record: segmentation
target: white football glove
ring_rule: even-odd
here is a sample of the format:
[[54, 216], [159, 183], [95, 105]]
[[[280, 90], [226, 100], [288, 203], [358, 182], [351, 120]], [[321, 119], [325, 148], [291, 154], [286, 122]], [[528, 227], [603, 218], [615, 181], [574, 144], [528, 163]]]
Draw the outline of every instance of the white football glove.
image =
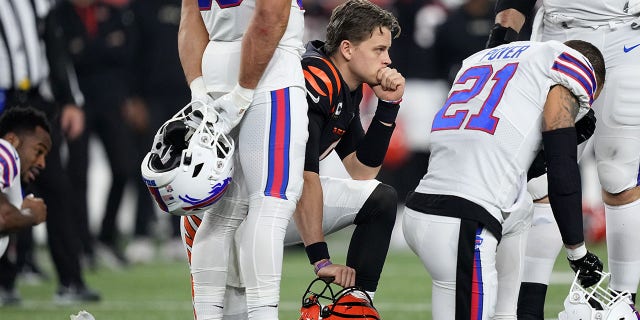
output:
[[206, 105], [210, 106], [213, 104], [214, 100], [208, 93], [202, 76], [199, 76], [192, 81], [189, 85], [191, 92], [191, 102], [198, 100]]
[[[629, 0], [625, 5], [623, 11], [631, 15], [639, 15], [640, 13], [640, 0]], [[638, 17], [632, 22], [631, 27], [632, 29], [636, 29], [640, 28], [640, 17]]]
[[254, 90], [244, 88], [239, 85], [236, 85], [233, 90], [217, 99], [213, 102], [212, 106], [219, 114], [219, 120], [217, 123], [220, 129], [223, 133], [228, 134], [241, 120], [245, 112], [252, 102]]

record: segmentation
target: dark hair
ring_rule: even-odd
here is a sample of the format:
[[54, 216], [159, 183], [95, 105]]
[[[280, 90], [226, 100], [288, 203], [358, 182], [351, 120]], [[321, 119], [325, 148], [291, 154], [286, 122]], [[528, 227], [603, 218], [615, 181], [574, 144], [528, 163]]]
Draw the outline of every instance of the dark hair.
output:
[[44, 113], [31, 107], [15, 107], [4, 111], [0, 117], [0, 137], [4, 137], [7, 133], [12, 132], [18, 134], [35, 132], [36, 128], [39, 127], [50, 133], [50, 125]]
[[347, 40], [357, 44], [371, 37], [376, 27], [380, 30], [384, 27], [389, 29], [394, 40], [399, 36], [401, 29], [396, 18], [389, 12], [374, 4], [367, 0], [350, 0], [335, 8], [332, 13], [327, 29], [326, 41], [324, 47], [326, 54], [330, 56], [337, 51], [342, 41]]
[[563, 43], [573, 49], [579, 52], [587, 58], [591, 64], [594, 70], [596, 77], [597, 84], [598, 88], [602, 88], [604, 84], [606, 74], [605, 65], [604, 59], [602, 54], [599, 49], [590, 43], [585, 41], [579, 40], [570, 40]]

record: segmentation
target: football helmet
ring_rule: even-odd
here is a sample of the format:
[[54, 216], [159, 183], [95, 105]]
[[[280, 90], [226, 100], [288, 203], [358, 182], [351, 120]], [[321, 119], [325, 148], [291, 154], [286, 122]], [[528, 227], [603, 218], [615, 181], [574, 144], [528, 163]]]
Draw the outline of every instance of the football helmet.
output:
[[143, 179], [153, 197], [162, 211], [175, 215], [187, 215], [196, 214], [208, 208], [219, 200], [230, 185], [233, 173], [233, 158], [235, 146], [232, 138], [222, 133], [217, 125], [218, 115], [216, 111], [202, 102], [195, 100], [188, 104], [160, 127], [155, 136], [151, 151], [147, 153], [141, 165], [141, 171]]
[[[380, 320], [381, 318], [374, 306], [370, 297], [365, 291], [357, 287], [347, 287], [336, 293], [332, 289], [330, 279], [316, 278], [311, 282], [302, 298], [302, 303], [300, 320], [327, 320], [350, 319], [354, 318], [363, 319]], [[320, 288], [317, 293], [313, 291], [313, 287]], [[329, 302], [324, 306], [320, 300]]]
[[580, 285], [577, 274], [572, 283], [569, 294], [564, 301], [564, 310], [559, 313], [559, 320], [601, 320], [640, 319], [640, 316], [635, 309], [631, 299], [631, 294], [627, 291], [619, 292], [610, 291], [607, 287], [603, 285], [604, 281], [610, 277], [610, 273], [602, 273], [600, 281], [591, 287], [585, 288]]

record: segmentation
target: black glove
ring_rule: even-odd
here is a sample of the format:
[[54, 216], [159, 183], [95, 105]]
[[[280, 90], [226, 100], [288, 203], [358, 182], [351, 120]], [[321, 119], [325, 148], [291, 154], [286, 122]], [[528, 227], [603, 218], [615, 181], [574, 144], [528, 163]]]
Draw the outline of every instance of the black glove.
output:
[[546, 163], [543, 150], [540, 150], [534, 159], [527, 173], [527, 181], [532, 180], [530, 179], [536, 178], [546, 173], [547, 172]]
[[596, 120], [595, 115], [593, 109], [590, 109], [585, 116], [576, 122], [575, 126], [577, 134], [577, 143], [580, 144], [584, 142], [590, 138], [593, 134], [595, 130], [596, 124]]
[[579, 271], [578, 278], [581, 285], [586, 288], [595, 284], [600, 280], [601, 276], [600, 272], [602, 271], [603, 265], [599, 258], [594, 254], [588, 251], [585, 256], [577, 260], [572, 260], [568, 259], [570, 267], [572, 268], [575, 273]]
[[518, 39], [518, 32], [510, 27], [504, 27], [501, 25], [496, 23], [492, 28], [487, 42], [486, 44], [486, 48], [492, 48], [497, 46], [515, 41]]

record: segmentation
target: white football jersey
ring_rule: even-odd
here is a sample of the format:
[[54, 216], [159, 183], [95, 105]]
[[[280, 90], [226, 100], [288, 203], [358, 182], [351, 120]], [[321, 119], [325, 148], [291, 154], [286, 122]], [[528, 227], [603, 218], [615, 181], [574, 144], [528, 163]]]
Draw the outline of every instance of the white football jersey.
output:
[[570, 18], [593, 22], [607, 22], [618, 19], [623, 19], [632, 18], [629, 14], [624, 12], [623, 10], [628, 0], [575, 0], [568, 3], [567, 0], [543, 0], [543, 5], [547, 14], [556, 14], [565, 16]]
[[[256, 4], [256, 0], [199, 0], [201, 14], [209, 35], [209, 43], [203, 56], [202, 65], [203, 77], [209, 93], [225, 93], [230, 91], [237, 82], [239, 72], [241, 44], [243, 36], [248, 27]], [[303, 37], [304, 33], [304, 12], [302, 8], [301, 0], [292, 0], [290, 14], [287, 28], [257, 88], [258, 91], [267, 90], [273, 90], [293, 86], [300, 86], [304, 88], [304, 80], [301, 69], [297, 67], [304, 51]]]
[[[0, 185], [1, 191], [7, 198], [10, 203], [18, 208], [21, 208], [22, 202], [22, 193], [20, 175], [20, 161], [19, 156], [15, 148], [7, 141], [3, 139], [0, 139]], [[4, 254], [9, 241], [8, 236], [0, 237], [0, 257]]]
[[596, 80], [593, 68], [586, 58], [578, 52], [557, 41], [541, 42], [522, 41], [484, 50], [465, 59], [444, 105], [434, 118], [431, 131], [431, 153], [428, 171], [415, 190], [421, 193], [454, 195], [470, 200], [482, 206], [502, 223], [503, 219], [502, 212], [507, 211], [519, 198], [522, 188], [526, 188], [526, 173], [541, 145], [541, 129], [542, 113], [549, 89], [555, 85], [562, 85], [572, 91], [579, 100], [582, 113], [589, 110], [596, 88]]

